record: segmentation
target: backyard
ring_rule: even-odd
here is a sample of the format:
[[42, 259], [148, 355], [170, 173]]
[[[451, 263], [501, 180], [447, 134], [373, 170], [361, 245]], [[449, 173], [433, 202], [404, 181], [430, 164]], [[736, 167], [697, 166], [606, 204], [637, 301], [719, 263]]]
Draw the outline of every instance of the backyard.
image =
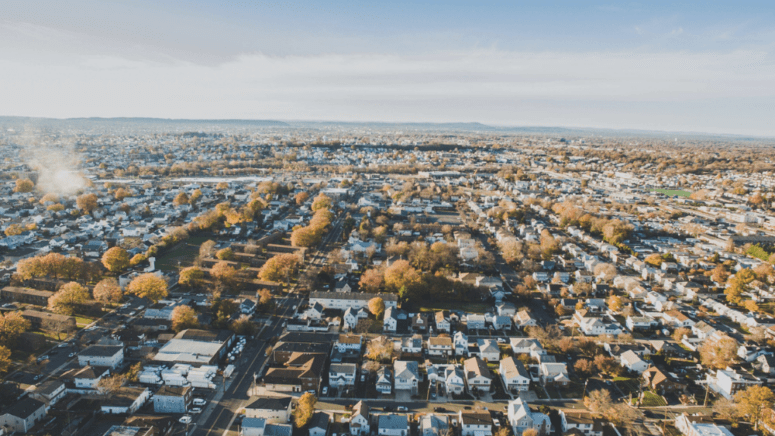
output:
[[679, 196], [688, 198], [691, 194], [691, 192], [683, 190], [678, 190], [656, 189], [650, 189], [650, 191], [655, 192], [661, 193], [668, 196]]

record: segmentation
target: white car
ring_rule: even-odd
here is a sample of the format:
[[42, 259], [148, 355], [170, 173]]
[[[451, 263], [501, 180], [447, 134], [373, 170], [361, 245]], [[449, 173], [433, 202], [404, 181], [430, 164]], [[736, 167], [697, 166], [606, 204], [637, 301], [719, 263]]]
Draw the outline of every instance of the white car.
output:
[[186, 424], [190, 424], [192, 421], [192, 417], [187, 415], [183, 415], [179, 420], [180, 423]]
[[328, 393], [328, 387], [323, 387], [321, 393], [323, 395], [327, 395]]
[[206, 400], [205, 400], [201, 398], [196, 398], [193, 400], [193, 404], [196, 406], [202, 406], [206, 405]]
[[189, 410], [189, 413], [193, 414], [197, 414], [202, 412], [202, 409], [198, 407], [194, 407]]

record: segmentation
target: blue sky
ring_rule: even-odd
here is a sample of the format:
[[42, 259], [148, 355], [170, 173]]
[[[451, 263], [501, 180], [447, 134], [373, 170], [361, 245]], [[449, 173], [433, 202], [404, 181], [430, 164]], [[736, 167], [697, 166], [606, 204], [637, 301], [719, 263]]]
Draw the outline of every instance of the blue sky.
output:
[[235, 1], [3, 1], [0, 5], [0, 114], [61, 117], [94, 116], [140, 116], [178, 118], [266, 118], [292, 120], [479, 122], [500, 125], [528, 125], [648, 129], [775, 136], [775, 24], [775, 5], [763, 2], [516, 2], [402, 1], [380, 2], [346, 1], [265, 2]]

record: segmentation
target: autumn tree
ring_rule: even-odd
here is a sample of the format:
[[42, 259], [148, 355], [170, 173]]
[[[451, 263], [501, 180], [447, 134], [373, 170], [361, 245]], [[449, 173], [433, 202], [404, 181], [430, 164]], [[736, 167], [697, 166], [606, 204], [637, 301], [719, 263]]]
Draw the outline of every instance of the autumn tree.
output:
[[313, 416], [317, 399], [313, 393], [305, 392], [299, 399], [296, 408], [293, 412], [294, 422], [297, 428], [304, 428], [309, 422]]
[[362, 291], [366, 292], [375, 293], [379, 291], [384, 284], [384, 273], [379, 269], [372, 268], [365, 271], [361, 276], [359, 283], [359, 287]]
[[578, 359], [574, 364], [573, 369], [579, 376], [586, 377], [593, 374], [595, 370], [595, 366], [593, 362], [587, 359]]
[[76, 198], [76, 204], [79, 209], [86, 213], [90, 213], [97, 208], [98, 204], [97, 201], [98, 199], [95, 193], [90, 193], [81, 195]]
[[308, 226], [304, 227], [299, 227], [293, 230], [290, 238], [293, 246], [300, 247], [313, 247], [320, 243], [322, 239], [322, 228]]
[[612, 407], [613, 403], [610, 396], [610, 393], [606, 390], [592, 390], [584, 399], [584, 405], [589, 409], [592, 414], [600, 416], [604, 414]]
[[663, 262], [664, 261], [660, 254], [656, 253], [654, 253], [644, 258], [644, 262], [654, 267], [659, 268]]
[[33, 191], [35, 187], [34, 183], [28, 178], [23, 179], [16, 179], [15, 184], [14, 192], [21, 193], [28, 193]]
[[306, 192], [302, 191], [302, 192], [297, 193], [295, 197], [295, 201], [297, 205], [302, 205], [309, 198], [309, 194]]
[[174, 331], [179, 332], [179, 331], [191, 328], [197, 328], [199, 325], [197, 315], [194, 309], [185, 305], [179, 305], [174, 308], [172, 312], [172, 327]]
[[607, 303], [610, 310], [614, 312], [619, 312], [622, 308], [623, 304], [622, 299], [621, 297], [615, 295], [611, 295], [608, 300]]
[[321, 209], [331, 209], [332, 205], [332, 202], [330, 198], [324, 194], [321, 193], [315, 198], [311, 207], [313, 211], [317, 211]]
[[0, 346], [0, 373], [5, 374], [11, 366], [12, 362], [11, 357], [11, 350], [5, 346]]
[[49, 310], [60, 314], [71, 315], [75, 312], [75, 308], [80, 305], [85, 303], [89, 298], [89, 293], [85, 288], [76, 282], [69, 282], [61, 287], [56, 293], [49, 298]]
[[594, 357], [594, 364], [598, 371], [611, 375], [618, 375], [621, 371], [621, 367], [616, 359], [600, 354]]
[[261, 309], [265, 311], [271, 310], [274, 306], [274, 297], [269, 289], [262, 289], [258, 291], [259, 300], [258, 304]]
[[168, 286], [165, 279], [153, 273], [145, 273], [134, 278], [127, 287], [127, 290], [131, 293], [141, 298], [146, 298], [154, 302], [157, 302], [168, 295]]
[[180, 271], [178, 283], [183, 286], [193, 287], [197, 286], [201, 283], [205, 276], [204, 271], [198, 267], [193, 266], [191, 267], [187, 267]]
[[[540, 436], [538, 430], [537, 430], [533, 428], [527, 428], [522, 432], [522, 436]], [[508, 431], [508, 429], [505, 425], [503, 428], [507, 431]]]
[[748, 418], [748, 420], [754, 424], [754, 430], [758, 430], [758, 425], [762, 418], [764, 413], [772, 408], [775, 401], [775, 395], [769, 387], [763, 386], [752, 385], [742, 391], [738, 391], [734, 397], [737, 407], [737, 415]]
[[185, 205], [190, 203], [190, 199], [188, 195], [185, 192], [181, 191], [182, 192], [178, 193], [176, 197], [174, 198], [173, 203], [176, 206], [180, 206]]
[[366, 352], [364, 355], [367, 359], [384, 362], [390, 362], [393, 356], [394, 350], [392, 341], [386, 337], [382, 336], [371, 340], [367, 343]]
[[127, 197], [131, 196], [131, 193], [127, 190], [125, 188], [121, 187], [114, 192], [114, 198], [119, 201], [122, 201]]
[[692, 332], [690, 328], [681, 327], [674, 330], [672, 336], [675, 341], [680, 343], [683, 340], [684, 336], [690, 336]]
[[408, 261], [404, 260], [397, 260], [390, 265], [385, 271], [384, 276], [384, 282], [386, 287], [393, 292], [397, 292], [402, 288], [411, 288], [417, 285], [421, 282], [421, 278], [417, 270], [410, 265]]
[[225, 286], [233, 286], [236, 284], [238, 271], [230, 265], [225, 261], [220, 261], [213, 266], [210, 271], [210, 276]]
[[267, 260], [265, 264], [260, 268], [258, 275], [259, 279], [267, 281], [281, 281], [283, 280], [290, 281], [290, 277], [300, 262], [298, 255], [287, 253], [278, 254]]
[[725, 283], [729, 279], [729, 274], [723, 264], [718, 264], [712, 271], [711, 275], [711, 279], [715, 282], [721, 284]]
[[109, 376], [103, 377], [98, 381], [97, 386], [97, 392], [102, 395], [105, 396], [113, 395], [119, 392], [123, 386], [126, 380], [124, 376], [120, 374], [113, 374]]
[[0, 346], [14, 348], [20, 335], [29, 329], [31, 325], [30, 321], [24, 318], [19, 311], [15, 311], [11, 312], [7, 312], [4, 314], [0, 314]]
[[369, 310], [377, 319], [381, 319], [384, 314], [385, 308], [385, 304], [382, 298], [378, 297], [375, 297], [368, 301], [368, 306]]
[[234, 256], [233, 250], [231, 248], [227, 247], [216, 252], [216, 258], [220, 260], [233, 260]]
[[233, 332], [238, 335], [251, 336], [255, 334], [258, 330], [256, 324], [250, 320], [249, 316], [245, 315], [241, 315], [238, 319], [234, 320], [229, 326], [229, 329]]
[[128, 252], [122, 248], [117, 246], [109, 249], [104, 253], [101, 259], [102, 263], [110, 272], [117, 273], [126, 269], [130, 264], [130, 258]]
[[123, 292], [117, 280], [111, 276], [100, 281], [94, 288], [92, 293], [95, 300], [104, 303], [119, 303], [123, 297]]
[[212, 240], [208, 240], [200, 245], [199, 253], [199, 257], [204, 259], [205, 258], [212, 258], [215, 250], [216, 242]]
[[616, 276], [617, 272], [616, 267], [612, 264], [604, 263], [600, 263], [594, 266], [594, 273], [595, 277], [601, 277], [605, 281], [611, 281]]
[[736, 340], [728, 336], [724, 336], [716, 340], [706, 340], [699, 348], [701, 362], [705, 366], [712, 369], [724, 369], [735, 361], [737, 355], [738, 345]]

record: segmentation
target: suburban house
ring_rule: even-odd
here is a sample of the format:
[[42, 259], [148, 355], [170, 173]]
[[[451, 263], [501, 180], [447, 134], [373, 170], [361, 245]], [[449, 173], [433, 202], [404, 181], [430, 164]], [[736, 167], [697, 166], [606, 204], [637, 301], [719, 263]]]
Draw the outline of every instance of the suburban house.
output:
[[584, 413], [574, 413], [570, 412], [566, 413], [562, 411], [559, 412], [563, 435], [569, 432], [577, 431], [581, 433], [585, 436], [603, 436], [603, 423], [598, 419], [593, 418], [590, 414]]
[[108, 397], [102, 400], [101, 411], [107, 414], [134, 414], [139, 408], [143, 406], [150, 397], [152, 393], [147, 388], [139, 387], [128, 387], [124, 386], [117, 392], [113, 393]]
[[351, 436], [362, 436], [370, 434], [370, 409], [368, 405], [362, 401], [359, 401], [353, 408], [349, 424], [350, 432]]
[[449, 428], [449, 420], [447, 415], [441, 415], [430, 413], [422, 416], [420, 420], [420, 436], [446, 436]]
[[451, 356], [453, 353], [453, 348], [452, 339], [448, 337], [437, 337], [430, 337], [428, 341], [428, 354], [434, 356]]
[[357, 368], [356, 364], [348, 363], [340, 363], [338, 364], [330, 364], [329, 369], [329, 385], [340, 389], [346, 386], [354, 386], [357, 373]]
[[521, 436], [524, 431], [528, 429], [533, 429], [537, 431], [539, 435], [548, 434], [551, 430], [551, 422], [549, 417], [545, 414], [531, 411], [528, 403], [524, 402], [520, 397], [515, 400], [509, 401], [507, 408], [507, 415], [509, 423], [515, 436]]
[[404, 361], [398, 360], [394, 362], [394, 370], [395, 390], [411, 390], [412, 394], [416, 394], [420, 379], [418, 362], [414, 361]]
[[47, 411], [45, 402], [33, 398], [28, 395], [14, 402], [0, 414], [0, 428], [4, 428], [20, 434], [26, 434], [35, 424], [39, 422], [46, 416]]
[[386, 366], [382, 366], [377, 372], [376, 389], [379, 392], [383, 394], [391, 394], [393, 387], [393, 381], [392, 372], [390, 368]]
[[79, 353], [78, 356], [79, 365], [84, 367], [88, 365], [106, 367], [114, 369], [122, 364], [124, 357], [124, 351], [123, 346], [92, 345]]
[[528, 390], [531, 380], [528, 372], [521, 361], [515, 359], [511, 356], [510, 356], [500, 361], [499, 368], [500, 375], [507, 390], [512, 391], [524, 391]]
[[329, 426], [330, 420], [330, 416], [324, 412], [319, 411], [313, 413], [308, 425], [308, 432], [309, 436], [326, 436]]
[[479, 356], [483, 359], [489, 362], [498, 362], [500, 359], [500, 350], [496, 341], [492, 339], [477, 339], [477, 343], [479, 350]]
[[459, 411], [459, 421], [461, 428], [461, 436], [492, 436], [493, 419], [488, 411], [476, 412], [478, 411], [470, 412]]
[[487, 363], [477, 356], [464, 360], [464, 370], [469, 389], [470, 390], [474, 390], [489, 391], [492, 381], [492, 376], [487, 366]]
[[389, 414], [384, 414], [378, 416], [378, 434], [382, 436], [407, 436], [409, 433], [409, 425], [407, 415]]
[[570, 381], [565, 363], [547, 362], [542, 362], [539, 366], [539, 374], [543, 384], [550, 384], [567, 385]]
[[453, 344], [455, 351], [455, 355], [460, 356], [467, 355], [468, 351], [468, 344], [469, 346], [468, 338], [463, 332], [457, 331], [453, 336]]
[[270, 423], [285, 423], [289, 422], [292, 415], [292, 397], [262, 397], [247, 405], [244, 409], [245, 416], [249, 418], [261, 418]]

